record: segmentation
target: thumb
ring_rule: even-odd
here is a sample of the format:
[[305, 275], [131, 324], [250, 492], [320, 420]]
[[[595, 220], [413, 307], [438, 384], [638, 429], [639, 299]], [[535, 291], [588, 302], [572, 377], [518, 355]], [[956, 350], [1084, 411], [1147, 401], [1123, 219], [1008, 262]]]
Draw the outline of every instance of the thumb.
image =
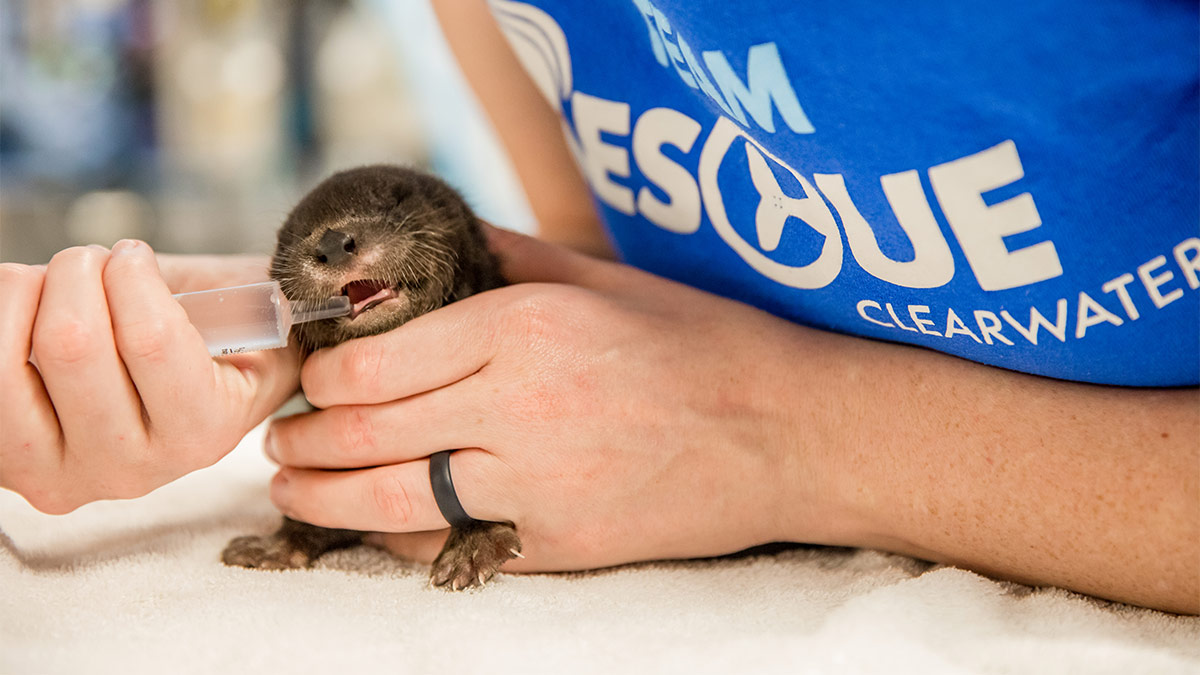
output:
[[225, 390], [232, 393], [231, 402], [234, 408], [233, 413], [243, 415], [247, 428], [253, 427], [275, 411], [299, 389], [302, 358], [297, 344], [289, 343], [287, 347], [222, 357], [214, 360], [214, 369]]
[[[213, 360], [214, 375], [231, 414], [242, 418], [247, 428], [252, 427], [274, 411], [298, 389], [301, 358], [298, 348], [293, 344], [284, 348], [226, 356]], [[173, 293], [228, 287], [266, 281], [269, 257], [256, 255], [184, 255], [157, 254], [158, 268]]]

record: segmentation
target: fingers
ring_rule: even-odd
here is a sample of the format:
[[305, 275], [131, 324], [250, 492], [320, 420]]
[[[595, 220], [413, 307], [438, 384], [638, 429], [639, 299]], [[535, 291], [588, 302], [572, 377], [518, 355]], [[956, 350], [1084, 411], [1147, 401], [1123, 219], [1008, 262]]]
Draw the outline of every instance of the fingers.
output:
[[294, 394], [299, 390], [299, 380], [301, 356], [297, 345], [292, 344], [285, 348], [235, 355], [216, 360], [214, 365], [218, 373], [218, 382], [222, 391], [231, 392], [226, 399], [237, 408], [227, 410], [233, 418], [240, 420], [243, 432], [255, 426], [275, 411]]
[[285, 468], [278, 472], [271, 484], [271, 498], [279, 509], [288, 516], [314, 525], [367, 531], [406, 532], [439, 529], [449, 526], [437, 508], [430, 485], [427, 459], [356, 471], [321, 471]]
[[[13, 263], [0, 263], [0, 288], [4, 289], [0, 296], [0, 374], [14, 378], [22, 369], [17, 367], [26, 365], [31, 350], [32, 330], [42, 289], [45, 272], [45, 266], [30, 266]], [[5, 376], [6, 383], [14, 381]]]
[[212, 363], [201, 337], [188, 321], [186, 314], [174, 299], [161, 275], [150, 247], [141, 242], [126, 240], [117, 243], [104, 270], [104, 280], [116, 347], [145, 406], [152, 433], [174, 438], [197, 432], [212, 423], [211, 417], [214, 412]]
[[[484, 294], [470, 297], [419, 317], [392, 331], [379, 335], [349, 341], [331, 349], [318, 351], [305, 362], [301, 375], [302, 386], [310, 402], [320, 408], [349, 404], [373, 404], [400, 399], [455, 383], [477, 372], [487, 364], [495, 352], [492, 327], [498, 319], [491, 310], [494, 304]], [[498, 289], [501, 294], [512, 289]]]
[[249, 429], [273, 411], [298, 387], [299, 355], [295, 349], [280, 349], [241, 355], [214, 361], [186, 314], [172, 296], [171, 282], [191, 291], [266, 280], [266, 258], [250, 256], [158, 256], [143, 242], [121, 241], [113, 249], [113, 254], [104, 272], [118, 348], [145, 403], [151, 433], [156, 441], [194, 449], [196, 454], [189, 458], [188, 471], [213, 463]]
[[118, 356], [102, 279], [109, 252], [98, 245], [64, 250], [53, 257], [48, 266], [33, 332], [33, 354], [67, 441], [67, 448], [86, 439], [94, 443], [138, 443], [144, 440], [141, 408], [136, 390]]
[[[283, 467], [271, 483], [271, 499], [281, 511], [290, 517], [319, 526], [379, 532], [415, 532], [442, 529], [449, 526], [438, 507], [432, 492], [427, 458], [413, 461], [354, 471], [324, 471]], [[494, 464], [487, 453], [478, 449], [456, 450], [450, 459], [456, 493], [468, 515], [483, 520], [510, 520], [499, 512], [505, 508], [492, 490], [484, 488], [477, 478]]]
[[298, 468], [319, 469], [351, 469], [403, 462], [423, 458], [442, 450], [464, 447], [488, 446], [491, 439], [470, 393], [460, 391], [461, 385], [451, 386], [385, 404], [340, 406], [277, 420], [271, 425], [266, 442], [268, 455], [280, 464]]
[[[211, 363], [216, 373], [216, 385], [227, 405], [223, 412], [231, 419], [236, 419], [243, 430], [256, 424], [279, 407], [299, 387], [300, 354], [294, 345], [288, 348], [269, 350], [228, 356]], [[157, 254], [156, 260], [168, 287], [172, 293], [195, 291], [261, 282], [268, 279], [269, 258], [265, 256], [243, 255], [173, 255]]]
[[[100, 247], [73, 248], [59, 253], [46, 268], [0, 264], [0, 429], [0, 486], [16, 489], [38, 510], [63, 514], [93, 499], [137, 497], [183, 474], [208, 465], [233, 448], [244, 433], [276, 407], [298, 385], [299, 355], [287, 349], [214, 362], [160, 275], [153, 253], [144, 243], [126, 241], [110, 252]], [[246, 279], [256, 265], [262, 278], [266, 266], [246, 258], [224, 266]], [[197, 271], [194, 261], [177, 259], [176, 268]], [[212, 286], [232, 285], [219, 274], [209, 277]]]
[[59, 447], [60, 428], [38, 372], [28, 361], [31, 349], [33, 328], [45, 273], [45, 268], [6, 263], [0, 265], [0, 352], [0, 426], [3, 431], [3, 443], [0, 447], [0, 486], [16, 489], [31, 484], [35, 477], [46, 473], [48, 467], [57, 465], [60, 460]]
[[430, 486], [428, 460], [418, 460], [410, 462], [354, 471], [320, 471], [285, 467], [277, 473], [271, 484], [271, 499], [282, 512], [292, 518], [320, 526], [383, 532], [410, 532], [446, 528], [448, 524], [439, 511]]
[[[496, 353], [497, 337], [504, 333], [501, 323], [531, 308], [521, 302], [536, 295], [533, 284], [503, 288], [461, 300], [419, 317], [388, 333], [350, 341], [331, 349], [318, 351], [304, 365], [301, 382], [308, 398], [316, 407], [351, 404], [373, 404], [403, 398], [452, 384], [482, 369]], [[595, 289], [623, 282], [615, 270], [628, 271], [624, 267], [598, 261], [561, 247], [485, 225], [493, 249], [502, 260], [506, 277], [515, 282], [552, 281]]]

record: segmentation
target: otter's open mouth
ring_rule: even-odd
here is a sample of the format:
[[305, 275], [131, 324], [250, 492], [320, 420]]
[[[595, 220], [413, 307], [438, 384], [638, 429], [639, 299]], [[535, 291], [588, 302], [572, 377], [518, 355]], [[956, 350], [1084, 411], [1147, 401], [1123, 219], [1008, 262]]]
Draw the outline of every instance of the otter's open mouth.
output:
[[348, 297], [352, 305], [352, 310], [350, 315], [352, 319], [386, 301], [400, 296], [400, 286], [392, 285], [385, 281], [372, 279], [354, 281], [344, 286], [341, 294]]

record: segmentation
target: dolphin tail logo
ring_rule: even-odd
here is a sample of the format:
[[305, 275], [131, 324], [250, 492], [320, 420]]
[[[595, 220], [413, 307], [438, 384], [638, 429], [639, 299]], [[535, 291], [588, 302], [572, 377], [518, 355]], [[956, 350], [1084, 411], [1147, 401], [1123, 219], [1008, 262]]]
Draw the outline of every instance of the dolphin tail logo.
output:
[[784, 194], [771, 169], [764, 158], [753, 145], [748, 143], [745, 147], [750, 176], [756, 190], [760, 195], [760, 201], [755, 214], [755, 223], [760, 249], [768, 252], [776, 250], [781, 240], [783, 229], [791, 212], [785, 207], [796, 200]]

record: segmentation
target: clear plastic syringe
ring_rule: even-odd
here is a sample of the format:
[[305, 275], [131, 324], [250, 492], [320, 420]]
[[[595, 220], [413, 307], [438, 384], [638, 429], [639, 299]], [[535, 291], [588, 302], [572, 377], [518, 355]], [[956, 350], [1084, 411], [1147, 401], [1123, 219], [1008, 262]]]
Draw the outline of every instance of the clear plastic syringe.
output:
[[174, 296], [202, 336], [211, 355], [218, 356], [286, 347], [291, 326], [299, 323], [348, 315], [351, 311], [351, 300], [345, 296], [336, 296], [319, 303], [292, 303], [286, 299], [278, 282], [271, 281], [241, 286], [178, 294]]

